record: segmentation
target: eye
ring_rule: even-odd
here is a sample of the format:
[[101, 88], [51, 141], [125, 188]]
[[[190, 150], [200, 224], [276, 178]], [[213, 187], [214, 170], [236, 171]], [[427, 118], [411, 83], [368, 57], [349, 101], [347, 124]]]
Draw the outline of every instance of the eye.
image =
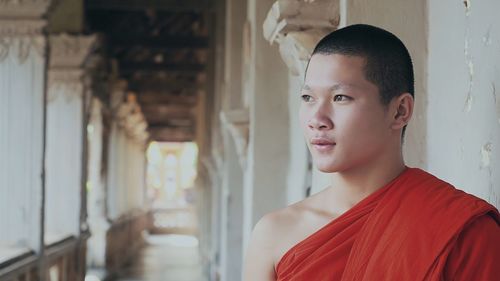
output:
[[335, 102], [346, 101], [350, 100], [351, 98], [347, 96], [343, 95], [335, 95], [333, 99]]
[[312, 100], [312, 96], [304, 94], [304, 95], [301, 96], [302, 100], [306, 102], [310, 102]]

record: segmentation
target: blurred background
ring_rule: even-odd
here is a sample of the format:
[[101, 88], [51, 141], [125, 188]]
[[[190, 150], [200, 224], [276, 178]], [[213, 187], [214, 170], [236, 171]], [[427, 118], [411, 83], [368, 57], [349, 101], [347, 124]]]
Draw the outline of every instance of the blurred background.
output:
[[314, 46], [327, 33], [349, 24], [362, 23], [377, 25], [394, 33], [405, 42], [414, 60], [416, 81], [416, 109], [406, 135], [404, 150], [407, 165], [422, 168], [500, 208], [500, 17], [500, 2], [492, 0], [474, 1], [312, 0], [0, 0], [0, 280], [19, 281], [78, 281], [127, 280], [170, 281], [241, 280], [243, 254], [253, 226], [266, 213], [302, 199], [328, 186], [328, 176], [315, 170], [298, 126], [299, 95], [307, 61]]

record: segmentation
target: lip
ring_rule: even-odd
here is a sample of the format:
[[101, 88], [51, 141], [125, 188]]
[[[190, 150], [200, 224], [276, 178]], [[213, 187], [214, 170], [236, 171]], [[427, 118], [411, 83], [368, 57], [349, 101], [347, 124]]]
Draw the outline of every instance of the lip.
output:
[[328, 152], [332, 150], [335, 146], [336, 144], [332, 139], [324, 137], [314, 137], [316, 138], [312, 138], [310, 142], [313, 148], [318, 151], [321, 152]]

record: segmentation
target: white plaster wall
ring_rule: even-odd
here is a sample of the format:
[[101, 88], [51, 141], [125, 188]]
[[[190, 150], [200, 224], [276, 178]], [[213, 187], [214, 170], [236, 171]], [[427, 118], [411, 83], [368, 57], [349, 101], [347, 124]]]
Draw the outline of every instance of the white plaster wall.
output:
[[[5, 38], [0, 61], [0, 221], [2, 228], [0, 232], [0, 246], [13, 246], [29, 248], [37, 252], [39, 251], [42, 186], [41, 174], [42, 170], [43, 129], [44, 57], [40, 51], [45, 45], [44, 38], [38, 36], [33, 38], [19, 36], [17, 37], [0, 37], [1, 41]], [[32, 43], [39, 41], [41, 48], [37, 50]]]
[[243, 250], [241, 240], [242, 242], [243, 228], [242, 224], [243, 216], [243, 172], [239, 162], [235, 144], [230, 135], [226, 132], [224, 135], [225, 159], [225, 192], [222, 193], [228, 195], [223, 197], [227, 203], [227, 223], [222, 226], [227, 228], [227, 232], [226, 239], [224, 240], [226, 252], [223, 252], [226, 268], [222, 280], [241, 280], [242, 271]]
[[50, 87], [48, 96], [47, 113], [47, 132], [45, 167], [46, 171], [46, 228], [45, 243], [49, 244], [71, 235], [77, 236], [79, 232], [79, 220], [81, 205], [80, 199], [82, 163], [82, 152], [83, 138], [82, 134], [83, 124], [83, 112], [82, 89], [78, 87], [74, 88], [64, 84]]
[[[393, 33], [400, 38], [409, 50], [413, 60], [415, 76], [415, 108], [413, 117], [407, 129], [403, 151], [407, 165], [414, 167], [426, 168], [427, 162], [427, 143], [426, 139], [427, 129], [427, 119], [426, 115], [427, 95], [426, 83], [427, 75], [426, 71], [427, 55], [427, 36], [426, 1], [416, 0], [407, 1], [389, 0], [372, 1], [368, 0], [341, 0], [341, 19], [339, 28], [349, 25], [361, 23], [374, 25], [385, 29]], [[315, 169], [313, 176], [313, 192], [317, 192], [329, 185], [329, 177]]]
[[429, 171], [450, 182], [457, 187], [487, 200], [498, 208], [500, 204], [500, 44], [500, 20], [498, 16], [500, 9], [500, 2], [492, 0], [474, 1], [467, 1], [468, 9], [462, 1], [429, 1], [429, 55], [428, 60], [429, 104], [427, 110], [428, 128], [427, 141], [428, 151], [427, 155]]

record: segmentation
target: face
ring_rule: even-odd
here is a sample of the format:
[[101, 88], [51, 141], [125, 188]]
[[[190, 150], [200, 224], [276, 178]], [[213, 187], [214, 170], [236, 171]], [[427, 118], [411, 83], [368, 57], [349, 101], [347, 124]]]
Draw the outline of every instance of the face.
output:
[[327, 172], [340, 172], [371, 164], [380, 159], [394, 143], [390, 141], [394, 139], [395, 133], [391, 126], [391, 119], [386, 106], [382, 105], [379, 96], [378, 87], [365, 79], [364, 72], [365, 59], [357, 56], [348, 56], [336, 54], [328, 55], [315, 54], [310, 61], [301, 94], [300, 121], [307, 143], [315, 164], [320, 171]]

